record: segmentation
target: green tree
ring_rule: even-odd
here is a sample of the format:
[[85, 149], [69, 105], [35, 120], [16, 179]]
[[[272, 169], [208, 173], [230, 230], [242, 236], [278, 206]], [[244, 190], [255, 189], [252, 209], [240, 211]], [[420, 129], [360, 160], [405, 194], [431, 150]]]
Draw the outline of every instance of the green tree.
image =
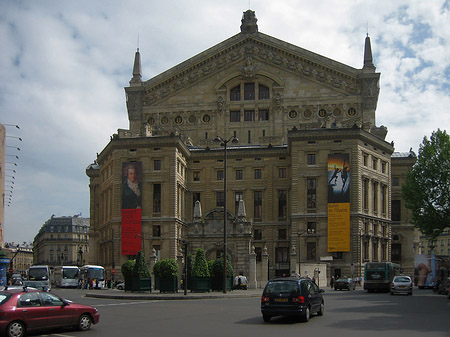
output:
[[146, 278], [150, 277], [150, 271], [147, 264], [145, 260], [145, 257], [142, 251], [139, 251], [137, 255], [136, 262], [133, 269], [133, 276], [140, 278]]
[[438, 236], [446, 229], [450, 227], [450, 137], [446, 132], [439, 129], [433, 132], [430, 138], [424, 137], [422, 144], [420, 145], [417, 160], [411, 170], [407, 173], [406, 182], [402, 187], [402, 196], [405, 201], [406, 207], [412, 211], [412, 221], [415, 226], [419, 228], [422, 233], [432, 240]]
[[204, 249], [198, 248], [196, 252], [194, 263], [192, 269], [192, 276], [195, 277], [210, 277], [209, 273], [208, 264], [206, 258]]

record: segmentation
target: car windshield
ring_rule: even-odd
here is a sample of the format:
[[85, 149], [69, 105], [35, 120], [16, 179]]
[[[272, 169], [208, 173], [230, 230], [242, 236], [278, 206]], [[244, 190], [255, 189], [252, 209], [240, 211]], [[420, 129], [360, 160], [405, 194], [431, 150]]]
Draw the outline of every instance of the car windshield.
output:
[[346, 278], [342, 278], [340, 279], [339, 279], [335, 282], [347, 282], [350, 280]]
[[394, 282], [410, 282], [410, 279], [407, 277], [395, 277], [394, 280]]
[[270, 294], [271, 293], [275, 293], [279, 294], [284, 293], [296, 293], [299, 291], [298, 282], [296, 281], [274, 281], [268, 283], [266, 289], [266, 293]]

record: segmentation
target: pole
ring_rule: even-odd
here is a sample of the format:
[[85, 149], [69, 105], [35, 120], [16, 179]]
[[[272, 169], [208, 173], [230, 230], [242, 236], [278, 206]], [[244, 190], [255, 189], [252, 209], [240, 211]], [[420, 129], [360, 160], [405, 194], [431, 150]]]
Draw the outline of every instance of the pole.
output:
[[224, 141], [224, 194], [224, 244], [223, 242], [224, 248], [223, 257], [224, 265], [223, 288], [223, 293], [227, 293], [227, 143], [228, 142]]

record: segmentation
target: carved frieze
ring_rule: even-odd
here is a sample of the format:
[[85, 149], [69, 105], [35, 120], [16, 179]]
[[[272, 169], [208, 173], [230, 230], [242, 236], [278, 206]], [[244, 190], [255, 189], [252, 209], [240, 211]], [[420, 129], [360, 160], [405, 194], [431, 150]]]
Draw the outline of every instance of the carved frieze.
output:
[[188, 87], [197, 82], [203, 80], [208, 76], [221, 70], [226, 66], [241, 61], [240, 70], [244, 78], [252, 78], [263, 65], [256, 60], [276, 66], [301, 76], [307, 77], [324, 84], [352, 95], [357, 94], [360, 89], [357, 79], [341, 73], [335, 70], [309, 60], [299, 55], [267, 45], [250, 37], [243, 42], [237, 44], [225, 51], [211, 57], [177, 74], [170, 78], [166, 78], [163, 82], [147, 89], [143, 101], [144, 106], [150, 106], [167, 97], [174, 94], [178, 91]]

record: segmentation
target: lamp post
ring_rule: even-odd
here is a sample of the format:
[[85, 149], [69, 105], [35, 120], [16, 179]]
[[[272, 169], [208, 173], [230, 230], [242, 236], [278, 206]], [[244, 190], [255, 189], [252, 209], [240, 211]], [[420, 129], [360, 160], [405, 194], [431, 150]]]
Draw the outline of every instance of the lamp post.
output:
[[82, 246], [79, 246], [78, 254], [79, 256], [79, 265], [81, 268], [82, 264], [83, 259], [82, 261], [83, 253]]
[[227, 140], [219, 136], [217, 136], [214, 141], [220, 143], [220, 145], [224, 147], [224, 206], [224, 227], [223, 250], [223, 257], [224, 267], [223, 274], [224, 272], [223, 279], [223, 293], [227, 293], [227, 145], [230, 141], [233, 143], [238, 143], [239, 139], [234, 136], [231, 137]]

